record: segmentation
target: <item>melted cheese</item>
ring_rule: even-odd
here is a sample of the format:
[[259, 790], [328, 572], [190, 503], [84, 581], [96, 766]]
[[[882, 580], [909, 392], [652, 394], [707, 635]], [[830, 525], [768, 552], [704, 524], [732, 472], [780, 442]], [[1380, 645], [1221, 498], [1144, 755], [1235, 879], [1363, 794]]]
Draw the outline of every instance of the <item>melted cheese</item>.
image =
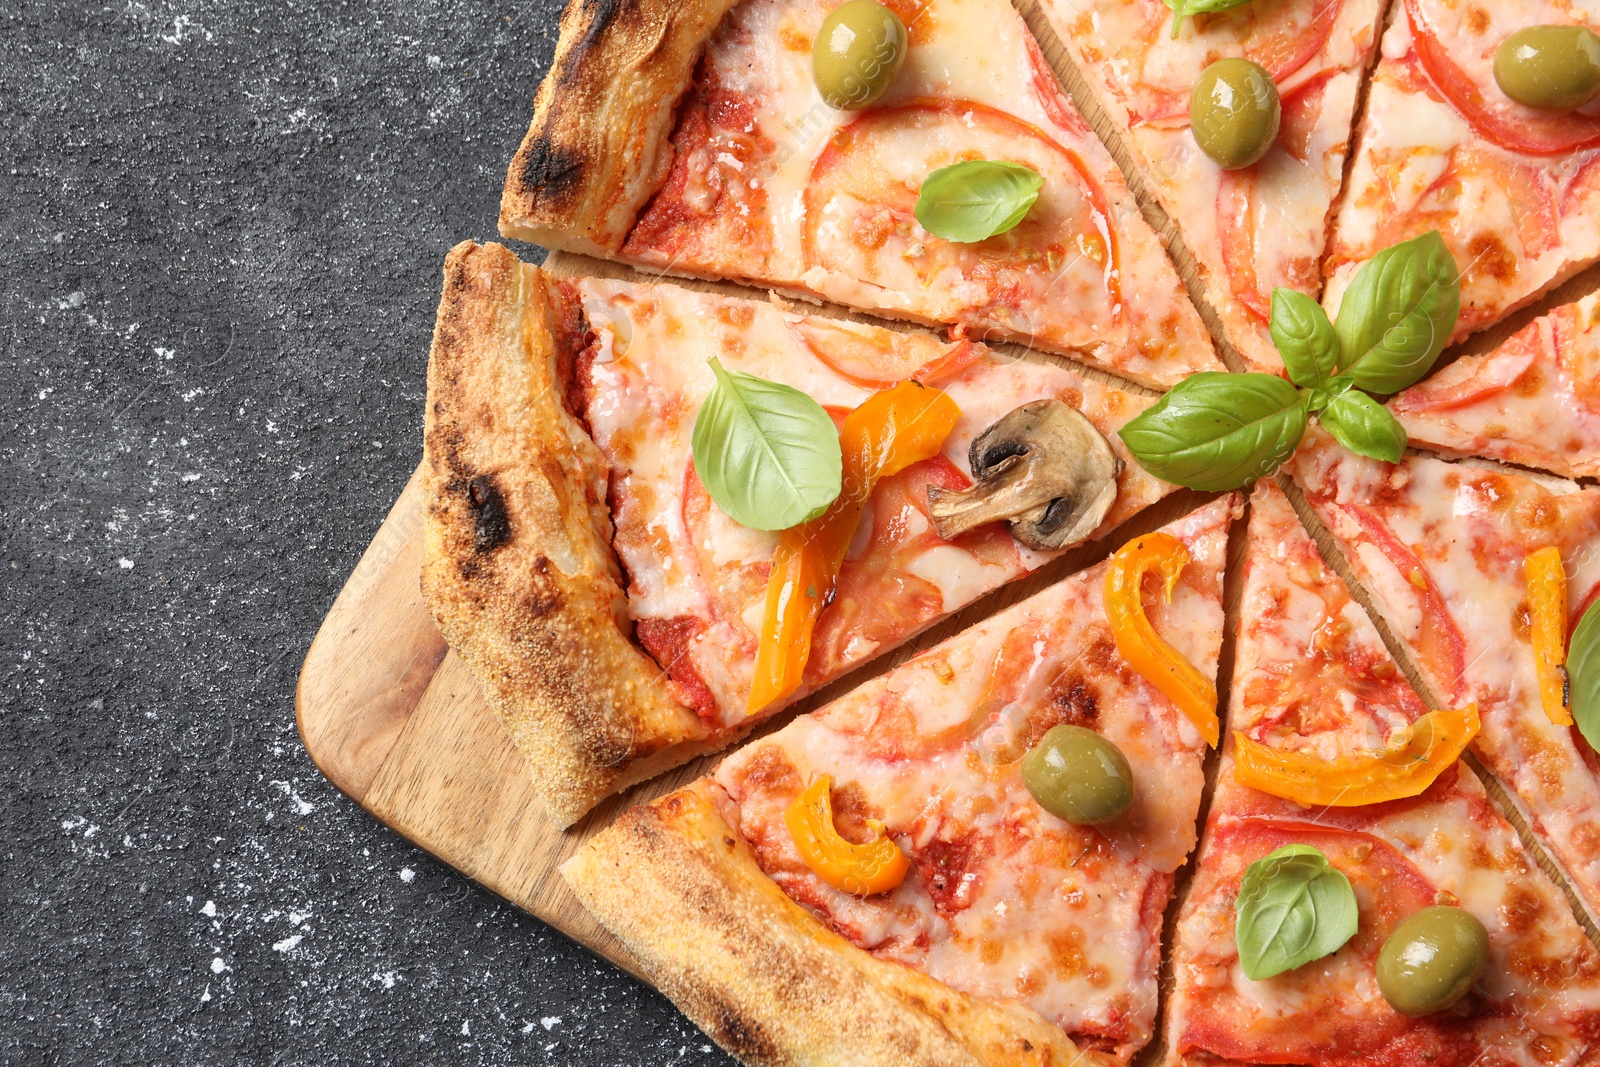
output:
[[[774, 880], [862, 948], [907, 963], [963, 992], [1021, 1000], [1074, 1035], [1099, 1037], [1126, 1056], [1149, 1040], [1154, 1014], [1161, 914], [1173, 873], [1194, 845], [1204, 746], [1186, 718], [1144, 680], [1121, 666], [1111, 645], [1102, 598], [1105, 564], [1056, 584], [729, 757], [714, 775], [738, 806], [739, 826]], [[1044, 812], [1025, 789], [1018, 764], [1031, 732], [1062, 720], [1065, 705], [1118, 745], [1130, 761], [1138, 791], [1134, 810], [1102, 830], [1074, 827]], [[802, 789], [820, 773], [833, 776], [836, 809], [880, 819], [913, 860], [912, 874], [893, 892], [864, 900], [829, 887], [804, 867], [783, 824], [783, 812]], [[1158, 630], [1213, 677], [1221, 638], [1220, 578], [1232, 501], [1225, 498], [1167, 528], [1188, 544], [1193, 559], [1170, 604], [1157, 615]]]
[[[1329, 276], [1323, 303], [1334, 312], [1359, 266], [1385, 247], [1435, 228], [1441, 231], [1463, 272], [1462, 310], [1454, 339], [1493, 323], [1600, 257], [1600, 186], [1593, 167], [1600, 148], [1539, 157], [1511, 152], [1488, 141], [1430, 84], [1417, 56], [1415, 36], [1404, 7], [1392, 19], [1369, 91], [1361, 141], [1338, 213], [1327, 265]], [[1492, 59], [1499, 42], [1515, 28], [1544, 23], [1598, 22], [1597, 13], [1563, 0], [1533, 0], [1515, 5], [1453, 3], [1448, 0], [1415, 0], [1450, 58], [1473, 85], [1493, 88]]]
[[[629, 576], [629, 611], [634, 620], [694, 620], [700, 631], [689, 643], [686, 664], [711, 691], [722, 725], [740, 724], [753, 669], [766, 577], [778, 535], [741, 527], [706, 498], [689, 472], [694, 417], [715, 383], [707, 359], [715, 354], [727, 367], [793, 386], [835, 411], [848, 411], [872, 393], [824, 362], [831, 352], [857, 366], [863, 345], [882, 353], [884, 365], [902, 359], [908, 343], [919, 364], [943, 356], [950, 347], [925, 336], [796, 316], [769, 304], [697, 293], [673, 285], [648, 286], [585, 278], [577, 283], [600, 355], [590, 369], [586, 416], [597, 444], [611, 465], [616, 551]], [[1042, 397], [1057, 397], [1081, 409], [1122, 453], [1115, 430], [1151, 403], [1051, 364], [985, 356], [941, 385], [963, 412], [943, 446], [944, 459], [970, 478], [967, 453], [973, 438], [1013, 408]], [[920, 511], [895, 535], [903, 545], [897, 573], [873, 575], [873, 593], [892, 600], [899, 576], [921, 578], [937, 598], [937, 604], [903, 607], [897, 630], [843, 634], [830, 678], [1055, 555], [1015, 551], [1005, 560], [919, 534]], [[1107, 530], [1170, 491], [1124, 454], [1118, 499], [1101, 528]]]
[[[1187, 101], [1193, 85], [1207, 65], [1225, 56], [1260, 55], [1265, 62], [1294, 48], [1290, 43], [1312, 33], [1319, 0], [1287, 0], [1269, 5], [1247, 5], [1223, 14], [1186, 19], [1177, 38], [1171, 36], [1172, 14], [1159, 0], [1047, 0], [1044, 11], [1088, 78], [1102, 106], [1127, 136], [1145, 178], [1168, 214], [1181, 226], [1186, 247], [1195, 258], [1230, 339], [1246, 359], [1268, 371], [1282, 368], [1264, 321], [1234, 296], [1229, 267], [1252, 275], [1263, 307], [1273, 288], [1290, 287], [1316, 296], [1329, 209], [1341, 183], [1358, 83], [1376, 42], [1379, 0], [1344, 0], [1332, 14], [1333, 24], [1319, 50], [1279, 81], [1280, 94], [1288, 101], [1298, 88], [1326, 79], [1312, 127], [1303, 145], [1288, 145], [1288, 130], [1255, 168], [1229, 176], [1198, 149], [1188, 125]], [[1245, 226], [1229, 230], [1232, 183], [1248, 183], [1253, 192]]]
[[1361, 506], [1377, 516], [1417, 556], [1461, 635], [1463, 672], [1456, 702], [1476, 701], [1482, 725], [1474, 750], [1529, 810], [1535, 829], [1548, 841], [1591, 907], [1600, 907], [1600, 842], [1591, 828], [1600, 822], [1600, 783], [1575, 746], [1570, 730], [1549, 723], [1539, 696], [1531, 643], [1518, 622], [1527, 594], [1522, 562], [1533, 549], [1550, 543], [1561, 547], [1569, 575], [1569, 601], [1575, 610], [1600, 582], [1600, 491], [1415, 456], [1395, 467], [1354, 457], [1317, 432], [1290, 464], [1319, 514], [1344, 546], [1358, 577], [1372, 589], [1376, 606], [1412, 649], [1430, 686], [1448, 700], [1456, 685], [1447, 665], [1423, 655], [1420, 622], [1422, 586], [1387, 574], [1374, 561], [1376, 548], [1346, 507]]
[[[1506, 1063], [1574, 1064], [1588, 1046], [1588, 1020], [1600, 1007], [1600, 960], [1554, 885], [1539, 872], [1474, 776], [1459, 764], [1419, 799], [1374, 807], [1312, 810], [1255, 792], [1232, 780], [1232, 738], [1226, 742], [1194, 884], [1178, 919], [1169, 1028], [1177, 1053], [1205, 1050], [1224, 1058], [1349, 1063], [1389, 1053], [1463, 1065], [1490, 1051]], [[1397, 672], [1369, 618], [1355, 608], [1341, 581], [1325, 568], [1280, 490], [1264, 481], [1254, 495], [1229, 724], [1266, 744], [1331, 757], [1373, 747], [1375, 724], [1397, 725], [1420, 716], [1424, 706]], [[1244, 976], [1234, 939], [1234, 903], [1243, 869], [1283, 839], [1259, 837], [1253, 827], [1339, 849], [1331, 858], [1353, 878], [1361, 915], [1356, 937], [1336, 953], [1274, 978], [1254, 982]], [[1490, 934], [1490, 960], [1475, 995], [1484, 1009], [1434, 1028], [1434, 1018], [1408, 1021], [1388, 1007], [1377, 986], [1373, 962], [1382, 939], [1410, 907], [1431, 903], [1456, 903], [1483, 921]], [[1386, 845], [1399, 855], [1402, 872], [1381, 859], [1378, 871], [1366, 868], [1373, 849]], [[1351, 1047], [1353, 1042], [1377, 1042], [1380, 1048]], [[1329, 700], [1334, 691], [1359, 699]]]
[[[1600, 295], [1591, 295], [1574, 304], [1564, 306], [1530, 324], [1490, 354], [1460, 358], [1425, 382], [1396, 398], [1390, 405], [1414, 443], [1458, 453], [1494, 457], [1525, 466], [1544, 468], [1566, 476], [1600, 476], [1600, 418], [1594, 384], [1600, 374]], [[1443, 406], [1429, 399], [1448, 396], [1458, 391], [1471, 399]], [[1476, 384], [1488, 380], [1499, 384], [1488, 390]]]
[[[1026, 25], [1005, 0], [930, 0], [909, 20], [912, 40], [903, 69], [886, 97], [865, 113], [833, 111], [817, 95], [810, 64], [811, 39], [835, 0], [747, 0], [732, 11], [707, 49], [707, 79], [750, 105], [747, 128], [713, 130], [711, 143], [676, 160], [686, 177], [685, 198], [702, 206], [725, 194], [730, 203], [685, 234], [680, 228], [662, 240], [646, 221], [629, 241], [628, 254], [652, 266], [696, 274], [735, 277], [814, 293], [843, 303], [928, 323], [960, 323], [1085, 357], [1144, 382], [1170, 384], [1194, 369], [1221, 369], [1168, 258], [1136, 207], [1112, 159], [1044, 71], [1052, 98], [1048, 107], [1039, 93]], [[971, 251], [931, 236], [908, 214], [917, 189], [932, 169], [972, 158], [1011, 159], [1036, 167], [1047, 179], [1033, 217], [1062, 224], [1039, 227], [1038, 241], [1062, 247], [1014, 246], [1007, 237]], [[949, 122], [907, 118], [855, 151], [872, 153], [860, 165], [870, 181], [815, 177], [820, 162], [894, 110], [929, 105], [954, 108]], [[1107, 204], [1121, 257], [1122, 303], [1107, 292], [1104, 241], [1078, 224], [1088, 210], [1082, 179], [1059, 149], [1074, 152]], [[820, 206], [808, 206], [807, 195], [834, 192]], [[807, 251], [808, 225], [818, 247]]]

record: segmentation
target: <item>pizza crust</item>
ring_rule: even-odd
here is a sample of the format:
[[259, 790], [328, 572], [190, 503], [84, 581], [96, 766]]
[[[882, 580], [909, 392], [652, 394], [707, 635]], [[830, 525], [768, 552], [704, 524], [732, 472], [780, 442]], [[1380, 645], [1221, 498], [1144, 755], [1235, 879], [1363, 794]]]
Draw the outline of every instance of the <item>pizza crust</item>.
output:
[[1104, 1053], [1078, 1048], [1062, 1031], [1023, 1005], [970, 997], [904, 965], [878, 959], [844, 940], [795, 903], [760, 868], [752, 851], [720, 808], [733, 803], [714, 782], [705, 778], [648, 806], [632, 808], [561, 867], [561, 873], [585, 907], [633, 953], [646, 977], [722, 1047], [752, 1067], [979, 1067], [1063, 1067], [1120, 1062]]
[[632, 642], [622, 577], [610, 547], [611, 525], [605, 502], [607, 468], [594, 443], [560, 404], [547, 275], [501, 246], [465, 243], [450, 252], [429, 367], [424, 449], [425, 543], [421, 590], [451, 649], [464, 660], [532, 768], [535, 785], [553, 820], [565, 828], [609, 794], [729, 742], [725, 733], [709, 744], [707, 726], [671, 696], [659, 666]]
[[501, 202], [500, 234], [548, 247], [604, 256], [618, 252], [641, 209], [666, 178], [673, 157], [670, 142], [678, 101], [687, 89], [705, 45], [736, 0], [570, 0], [563, 15], [554, 61], [536, 96], [533, 122], [510, 166]]

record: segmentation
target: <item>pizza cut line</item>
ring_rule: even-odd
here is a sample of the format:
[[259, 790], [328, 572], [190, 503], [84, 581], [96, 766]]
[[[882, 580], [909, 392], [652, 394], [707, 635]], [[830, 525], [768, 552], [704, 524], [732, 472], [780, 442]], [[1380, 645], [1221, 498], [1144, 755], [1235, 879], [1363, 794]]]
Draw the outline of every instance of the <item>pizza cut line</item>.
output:
[[[1273, 290], [1281, 286], [1317, 297], [1328, 221], [1340, 189], [1359, 90], [1376, 45], [1383, 4], [1378, 0], [1299, 0], [1239, 6], [1213, 14], [1184, 19], [1162, 0], [1045, 0], [1044, 11], [1134, 157], [1139, 173], [1180, 231], [1231, 343], [1251, 367], [1278, 373], [1283, 365], [1267, 329]], [[1271, 74], [1281, 101], [1280, 129], [1264, 156], [1245, 166], [1226, 169], [1198, 146], [1191, 109], [1191, 91], [1206, 69], [1221, 59], [1249, 59]]]
[[[1557, 553], [1565, 603], [1561, 613], [1575, 623], [1600, 595], [1600, 489], [1418, 455], [1393, 465], [1354, 456], [1319, 432], [1311, 436], [1287, 468], [1319, 519], [1326, 525], [1396, 637], [1408, 648], [1423, 677], [1441, 700], [1475, 704], [1483, 726], [1472, 745], [1489, 770], [1508, 787], [1592, 914], [1600, 909], [1600, 780], [1595, 753], [1576, 727], [1555, 722], [1542, 697], [1535, 650], [1528, 560], [1543, 549]], [[1569, 619], [1558, 620], [1564, 645]]]
[[[1173, 957], [1174, 989], [1167, 1006], [1168, 1064], [1293, 1063], [1570, 1064], [1592, 1062], [1600, 1027], [1600, 959], [1555, 886], [1545, 877], [1467, 767], [1455, 762], [1416, 797], [1356, 806], [1313, 808], [1245, 785], [1239, 746], [1252, 745], [1329, 760], [1373, 751], [1423, 720], [1428, 711], [1389, 655], [1374, 625], [1323, 561], [1280, 488], [1267, 479], [1253, 491], [1229, 722], [1197, 870], [1177, 920]], [[1352, 881], [1362, 920], [1356, 935], [1330, 955], [1256, 982], [1245, 975], [1235, 934], [1237, 903], [1248, 865], [1288, 843], [1316, 846]], [[1385, 999], [1382, 947], [1407, 917], [1441, 906], [1465, 910], [1483, 924], [1486, 936], [1484, 975], [1465, 999], [1444, 1010], [1411, 1019]]]
[[[1109, 615], [1108, 563], [1101, 563], [1036, 594], [738, 751], [689, 788], [631, 812], [592, 839], [562, 871], [580, 899], [706, 1031], [749, 1063], [846, 1062], [868, 1064], [1125, 1062], [1150, 1039], [1155, 1021], [1162, 918], [1177, 871], [1194, 845], [1206, 742], [1185, 714], [1119, 652]], [[1167, 537], [1187, 554], [1170, 599], [1148, 597], [1154, 630], [1213, 681], [1222, 637], [1222, 569], [1238, 497], [1230, 495], [1136, 542]], [[1125, 755], [1138, 790], [1130, 808], [1104, 826], [1077, 825], [1040, 807], [1024, 768], [1026, 755], [1057, 730], [1081, 730], [1109, 740]], [[892, 841], [908, 861], [901, 881], [876, 893], [834, 883], [795, 831], [794, 810], [821, 780], [840, 835]]]
[[[551, 74], [541, 86], [532, 125], [509, 170], [501, 212], [501, 234], [553, 247], [623, 259], [647, 269], [745, 282], [988, 338], [1018, 341], [1070, 355], [1145, 384], [1167, 386], [1194, 371], [1223, 369], [1158, 237], [1145, 222], [1111, 156], [1063, 93], [1022, 19], [1006, 0], [898, 0], [895, 8], [910, 36], [902, 67], [884, 97], [862, 110], [834, 110], [817, 95], [811, 54], [833, 0], [750, 0], [682, 5], [671, 0], [620, 5], [569, 4]], [[1043, 179], [1036, 204], [1014, 229], [978, 242], [947, 240], [924, 227], [914, 212], [923, 179], [940, 168], [976, 160], [1004, 161], [1028, 167]]]
[[1545, 24], [1595, 28], [1595, 13], [1567, 0], [1532, 0], [1514, 5], [1483, 5], [1442, 0], [1397, 0], [1370, 86], [1357, 149], [1324, 264], [1327, 307], [1335, 309], [1358, 266], [1385, 247], [1430, 230], [1439, 230], [1453, 253], [1463, 277], [1462, 312], [1452, 339], [1486, 328], [1600, 259], [1600, 111], [1592, 103], [1568, 114], [1541, 111], [1510, 98], [1496, 83], [1497, 52], [1514, 30]]
[[[424, 458], [427, 501], [423, 592], [450, 645], [466, 660], [534, 770], [538, 790], [553, 819], [566, 826], [611, 792], [731, 742], [792, 700], [905, 641], [957, 609], [1061, 554], [1021, 543], [997, 520], [941, 538], [933, 498], [940, 494], [1020, 492], [1002, 476], [973, 479], [972, 445], [984, 432], [1010, 456], [1031, 449], [1038, 472], [1076, 471], [1075, 444], [1042, 422], [1005, 423], [1008, 414], [1041, 401], [1079, 413], [1105, 443], [1115, 475], [1095, 489], [1112, 500], [1078, 540], [1102, 535], [1173, 490], [1128, 459], [1114, 431], [1151, 403], [1150, 398], [1096, 382], [1057, 364], [1004, 358], [982, 345], [789, 312], [772, 303], [697, 293], [676, 285], [553, 278], [500, 246], [466, 243], [449, 255], [430, 370]], [[923, 382], [959, 415], [929, 456], [875, 482], [843, 551], [835, 587], [815, 621], [796, 687], [756, 709], [750, 703], [779, 535], [738, 525], [713, 500], [695, 464], [691, 438], [698, 412], [716, 381], [711, 356], [723, 367], [795, 388], [840, 420], [902, 379]], [[1073, 495], [1048, 485], [1026, 507]]]
[[[692, 785], [600, 827], [561, 871], [581, 901], [696, 1024], [748, 1064], [1110, 1064], [1165, 1057], [1169, 1063], [1600, 1064], [1600, 955], [1460, 755], [1471, 746], [1592, 914], [1600, 912], [1600, 763], [1574, 716], [1572, 632], [1600, 594], [1600, 491], [1562, 479], [1409, 453], [1396, 464], [1357, 456], [1314, 425], [1284, 467], [1440, 706], [1424, 704], [1270, 478], [1252, 493], [1241, 609], [1223, 619], [1224, 560], [1241, 497], [1226, 493], [740, 748], [753, 727], [1079, 544], [1115, 542], [1119, 526], [1175, 489], [1143, 469], [1117, 431], [1197, 373], [1221, 369], [1196, 310], [1100, 138], [1064, 94], [1023, 19], [1006, 0], [721, 0], [685, 5], [573, 1], [502, 198], [501, 233], [666, 274], [763, 286], [771, 299], [744, 299], [656, 279], [557, 276], [496, 245], [461, 244], [449, 256], [430, 363], [424, 458], [425, 600], [526, 760], [548, 815], [565, 829], [611, 794], [707, 753], [727, 755]], [[1286, 376], [1269, 323], [1280, 287], [1337, 310], [1362, 264], [1399, 241], [1436, 229], [1463, 278], [1455, 339], [1499, 322], [1597, 259], [1589, 178], [1600, 114], [1573, 84], [1600, 80], [1600, 41], [1574, 36], [1591, 14], [1562, 0], [1491, 10], [1447, 0], [1258, 0], [1040, 3], [1140, 175], [1185, 239], [1226, 337], [1253, 368]], [[1590, 298], [1551, 310], [1490, 353], [1447, 361], [1386, 403], [1417, 446], [1583, 478], [1596, 477]], [[1316, 394], [1258, 375], [1254, 402], [1288, 391], [1330, 427], [1338, 381]], [[988, 347], [986, 337], [1072, 357], [1110, 376]], [[1344, 418], [1383, 416], [1382, 395], [1361, 382]], [[797, 310], [780, 292], [910, 325]], [[1232, 679], [1217, 676], [1226, 631], [1236, 631]], [[1172, 923], [1164, 920], [1183, 869], [1194, 879]], [[1157, 981], [1164, 946], [1171, 949], [1173, 990]], [[1566, 111], [1524, 105], [1562, 89]], [[1215, 403], [1212, 421], [1255, 417]]]

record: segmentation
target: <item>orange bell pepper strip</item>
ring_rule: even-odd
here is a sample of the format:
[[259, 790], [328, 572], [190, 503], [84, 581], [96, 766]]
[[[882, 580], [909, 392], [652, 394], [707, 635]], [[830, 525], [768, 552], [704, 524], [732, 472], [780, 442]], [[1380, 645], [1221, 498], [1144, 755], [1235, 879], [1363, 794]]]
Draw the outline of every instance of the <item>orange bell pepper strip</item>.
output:
[[806, 865], [830, 886], [862, 897], [889, 891], [901, 884], [910, 868], [909, 860], [892, 839], [888, 837], [882, 822], [867, 820], [875, 838], [867, 844], [854, 844], [838, 834], [833, 821], [830, 776], [821, 776], [787, 808], [784, 818], [793, 842]]
[[1539, 689], [1544, 710], [1551, 723], [1560, 726], [1570, 726], [1574, 723], [1570, 713], [1569, 688], [1565, 665], [1568, 610], [1566, 573], [1559, 549], [1552, 545], [1535, 551], [1525, 559], [1524, 568], [1528, 589], [1532, 641]]
[[1312, 806], [1359, 806], [1416, 796], [1426, 790], [1442, 772], [1456, 761], [1479, 730], [1480, 724], [1475, 703], [1462, 709], [1432, 711], [1391, 735], [1386, 752], [1327, 760], [1297, 752], [1281, 751], [1234, 731], [1235, 753], [1234, 777], [1238, 782], [1262, 792]]
[[1154, 569], [1165, 581], [1165, 594], [1169, 602], [1174, 585], [1191, 556], [1181, 540], [1162, 531], [1139, 537], [1123, 546], [1109, 560], [1104, 589], [1105, 609], [1119, 655], [1136, 671], [1172, 701], [1197, 728], [1210, 746], [1218, 744], [1217, 687], [1176, 649], [1158, 635], [1145, 612], [1142, 599], [1142, 587], [1145, 574]]
[[878, 481], [938, 453], [961, 412], [944, 391], [905, 380], [870, 397], [845, 417], [840, 433], [843, 467], [842, 492], [820, 517], [780, 533], [772, 565], [752, 684], [746, 707], [752, 714], [798, 689], [809, 655], [816, 621], [830, 598], [846, 553], [856, 531], [864, 507]]

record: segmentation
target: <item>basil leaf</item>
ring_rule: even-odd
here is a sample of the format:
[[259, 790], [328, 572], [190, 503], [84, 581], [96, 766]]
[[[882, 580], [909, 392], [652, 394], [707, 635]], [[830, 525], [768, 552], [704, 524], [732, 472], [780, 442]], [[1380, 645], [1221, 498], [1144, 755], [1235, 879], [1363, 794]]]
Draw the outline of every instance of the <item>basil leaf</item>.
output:
[[1386, 248], [1361, 267], [1343, 296], [1336, 323], [1340, 354], [1339, 369], [1348, 373], [1357, 387], [1375, 394], [1391, 394], [1410, 386], [1427, 373], [1454, 331], [1460, 308], [1460, 280], [1454, 258], [1436, 229], [1413, 239]]
[[725, 370], [717, 358], [708, 361], [718, 381], [696, 416], [691, 443], [696, 470], [716, 504], [739, 524], [759, 530], [783, 530], [820, 515], [840, 493], [842, 482], [842, 455], [836, 425], [816, 400], [792, 387], [738, 371]]
[[1171, 37], [1177, 39], [1182, 20], [1186, 17], [1198, 14], [1206, 14], [1224, 11], [1251, 1], [1249, 0], [1164, 0], [1175, 15]]
[[1359, 455], [1394, 463], [1402, 458], [1407, 442], [1406, 431], [1386, 408], [1366, 394], [1352, 389], [1331, 399], [1319, 416], [1320, 423], [1345, 447]]
[[914, 210], [917, 220], [928, 232], [951, 241], [966, 243], [978, 242], [1009, 230], [1021, 222], [1036, 201], [1044, 182], [1043, 177], [1027, 166], [1005, 161], [973, 160], [934, 170], [922, 183]]
[[1356, 898], [1349, 879], [1330, 864], [1324, 854], [1310, 845], [1288, 845], [1251, 864], [1242, 879], [1236, 903], [1236, 943], [1245, 976], [1259, 981], [1336, 952], [1356, 933], [1359, 918]]
[[1295, 387], [1278, 376], [1261, 373], [1199, 372], [1181, 381], [1154, 405], [1125, 425], [1118, 433], [1141, 466], [1150, 473], [1171, 483], [1208, 491], [1236, 489], [1272, 471], [1292, 454], [1304, 433], [1307, 421], [1306, 406]]
[[1308, 412], [1313, 415], [1318, 415], [1340, 396], [1354, 388], [1348, 376], [1338, 375], [1311, 390], [1307, 402]]
[[1337, 371], [1339, 349], [1335, 328], [1322, 307], [1313, 299], [1295, 290], [1279, 287], [1272, 292], [1269, 331], [1292, 381], [1297, 385], [1308, 388], [1324, 385]]
[[1600, 600], [1585, 611], [1570, 640], [1566, 663], [1569, 691], [1570, 712], [1579, 731], [1592, 747], [1600, 751]]

